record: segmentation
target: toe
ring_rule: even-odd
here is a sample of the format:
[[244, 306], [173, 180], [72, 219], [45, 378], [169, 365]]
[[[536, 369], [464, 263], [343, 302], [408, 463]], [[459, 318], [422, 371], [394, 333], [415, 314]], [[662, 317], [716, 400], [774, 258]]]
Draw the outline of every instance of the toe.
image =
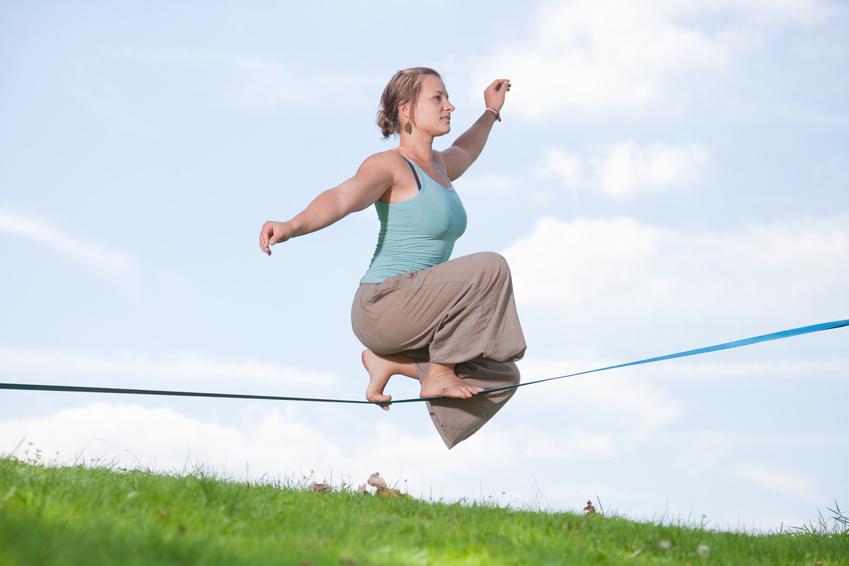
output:
[[391, 395], [387, 395], [378, 393], [370, 393], [366, 395], [366, 400], [373, 402], [385, 402], [391, 400]]

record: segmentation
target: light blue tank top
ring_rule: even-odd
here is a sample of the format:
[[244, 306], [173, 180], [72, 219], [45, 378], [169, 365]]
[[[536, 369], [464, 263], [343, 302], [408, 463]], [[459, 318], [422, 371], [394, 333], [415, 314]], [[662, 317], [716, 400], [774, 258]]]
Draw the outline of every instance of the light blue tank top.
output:
[[378, 200], [374, 203], [380, 223], [380, 229], [377, 245], [370, 264], [360, 283], [378, 283], [389, 277], [410, 271], [416, 271], [428, 268], [448, 260], [453, 250], [455, 241], [464, 233], [467, 225], [467, 216], [461, 201], [453, 187], [446, 188], [433, 179], [419, 166], [405, 157], [413, 171], [419, 190], [415, 197], [395, 203], [386, 203]]

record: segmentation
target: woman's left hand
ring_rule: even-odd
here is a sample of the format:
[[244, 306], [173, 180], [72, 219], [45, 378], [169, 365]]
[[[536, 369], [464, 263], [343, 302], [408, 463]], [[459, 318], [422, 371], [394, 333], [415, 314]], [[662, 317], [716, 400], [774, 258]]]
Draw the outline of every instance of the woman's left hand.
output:
[[510, 83], [509, 79], [499, 79], [492, 82], [484, 91], [485, 105], [499, 112], [503, 105], [504, 104], [506, 92], [510, 90]]

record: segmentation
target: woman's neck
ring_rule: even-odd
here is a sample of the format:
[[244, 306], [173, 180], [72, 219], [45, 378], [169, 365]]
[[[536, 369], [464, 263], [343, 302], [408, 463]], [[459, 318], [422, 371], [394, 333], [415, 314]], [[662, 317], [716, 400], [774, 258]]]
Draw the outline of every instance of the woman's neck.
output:
[[405, 142], [400, 143], [397, 149], [400, 153], [425, 163], [431, 163], [433, 160], [432, 140], [428, 141], [422, 140], [417, 143], [413, 140], [405, 140]]

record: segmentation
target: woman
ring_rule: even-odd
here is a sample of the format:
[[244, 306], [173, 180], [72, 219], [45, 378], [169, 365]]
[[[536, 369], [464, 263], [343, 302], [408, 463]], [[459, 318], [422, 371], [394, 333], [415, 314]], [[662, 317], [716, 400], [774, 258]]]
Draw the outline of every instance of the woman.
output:
[[481, 152], [510, 88], [510, 80], [498, 79], [484, 89], [485, 109], [475, 124], [444, 151], [432, 150], [433, 138], [449, 133], [453, 106], [440, 75], [429, 67], [414, 67], [398, 71], [384, 89], [377, 121], [385, 138], [400, 133], [399, 146], [370, 156], [361, 164], [355, 176], [321, 194], [302, 212], [287, 222], [268, 221], [261, 227], [259, 246], [270, 256], [272, 245], [322, 229], [348, 215], [374, 204], [381, 224], [377, 245], [367, 272], [362, 277], [352, 305], [352, 327], [356, 336], [368, 348], [362, 352], [362, 361], [370, 377], [365, 397], [388, 411], [391, 396], [383, 393], [391, 375], [400, 374], [420, 380], [420, 397], [445, 397], [426, 402], [433, 422], [448, 448], [469, 437], [494, 415], [515, 392], [515, 388], [492, 394], [477, 395], [482, 389], [519, 383], [519, 372], [514, 361], [523, 358], [526, 346], [516, 310], [509, 268], [503, 256], [492, 252], [481, 252], [449, 260], [455, 242], [466, 229], [466, 213], [451, 183], [465, 172]]

